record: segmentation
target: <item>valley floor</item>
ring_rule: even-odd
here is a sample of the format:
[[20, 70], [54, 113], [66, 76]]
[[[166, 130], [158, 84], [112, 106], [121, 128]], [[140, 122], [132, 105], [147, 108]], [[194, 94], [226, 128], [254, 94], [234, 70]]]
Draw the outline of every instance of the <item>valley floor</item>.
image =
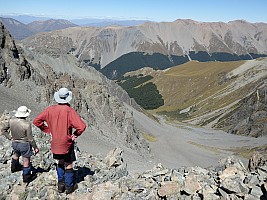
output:
[[[128, 165], [128, 171], [131, 173], [138, 172], [142, 172], [147, 169], [151, 169], [155, 165], [159, 163], [168, 168], [178, 168], [184, 166], [199, 166], [203, 168], [218, 164], [219, 160], [235, 154], [231, 150], [244, 147], [249, 148], [266, 145], [267, 137], [255, 138], [228, 134], [222, 131], [193, 127], [185, 125], [174, 125], [168, 124], [162, 119], [160, 119], [160, 123], [158, 123], [148, 117], [144, 114], [135, 110], [131, 107], [126, 105], [133, 113], [136, 126], [144, 133], [153, 135], [157, 140], [149, 143], [152, 156], [149, 158], [144, 158], [133, 151], [126, 148], [124, 150], [124, 157]], [[88, 134], [84, 134], [84, 136], [80, 138], [79, 143], [80, 148], [94, 154], [95, 153], [100, 153], [104, 155], [115, 147], [112, 143], [105, 143], [100, 139], [93, 135]], [[248, 160], [240, 157], [241, 161], [247, 166]], [[84, 145], [83, 141], [88, 141]]]

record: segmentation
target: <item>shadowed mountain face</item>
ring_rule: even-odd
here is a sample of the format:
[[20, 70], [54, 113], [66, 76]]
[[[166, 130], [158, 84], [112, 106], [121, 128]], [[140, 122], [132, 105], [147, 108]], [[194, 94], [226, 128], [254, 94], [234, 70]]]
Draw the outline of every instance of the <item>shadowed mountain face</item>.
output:
[[[263, 23], [251, 23], [244, 21], [234, 21], [227, 23], [210, 23], [198, 22], [190, 20], [175, 20], [177, 21], [166, 23], [146, 23], [142, 25], [129, 27], [107, 27], [103, 28], [89, 27], [76, 27], [63, 30], [36, 35], [23, 40], [23, 45], [41, 52], [47, 50], [42, 47], [46, 46], [53, 54], [57, 54], [59, 50], [73, 54], [81, 61], [102, 70], [107, 77], [116, 79], [126, 71], [132, 71], [147, 66], [160, 69], [166, 68], [192, 60], [204, 61], [231, 61], [257, 58], [258, 57], [267, 55], [267, 47], [266, 42], [267, 34], [267, 24]], [[129, 62], [131, 65], [128, 70]], [[127, 64], [124, 60], [128, 60]]]

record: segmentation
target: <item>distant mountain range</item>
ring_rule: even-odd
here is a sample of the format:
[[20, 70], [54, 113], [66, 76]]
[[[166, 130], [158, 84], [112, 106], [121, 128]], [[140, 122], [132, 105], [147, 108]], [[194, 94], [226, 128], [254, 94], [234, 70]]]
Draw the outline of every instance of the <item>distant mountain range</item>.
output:
[[0, 13], [0, 17], [5, 18], [11, 18], [25, 24], [28, 24], [35, 21], [42, 21], [49, 20], [52, 18], [46, 17], [41, 17], [26, 15], [1, 15]]
[[[120, 27], [116, 26], [112, 27], [74, 27], [59, 31], [39, 34], [25, 39], [22, 42], [25, 47], [33, 48], [39, 51], [46, 51], [49, 49], [50, 53], [55, 55], [61, 52], [70, 53], [76, 56], [79, 60], [87, 63], [88, 65], [93, 66], [111, 79], [116, 79], [128, 71], [133, 71], [145, 67], [151, 67], [155, 69], [164, 69], [185, 63], [191, 60], [203, 62], [212, 61], [225, 61], [248, 60], [266, 56], [267, 54], [267, 24], [263, 23], [250, 23], [242, 20], [232, 21], [227, 23], [217, 22], [209, 23], [190, 20], [177, 20], [173, 22], [154, 23], [150, 22], [141, 25], [129, 27]], [[55, 42], [50, 43], [51, 39]]]
[[81, 26], [93, 26], [100, 27], [113, 26], [117, 25], [118, 26], [133, 26], [142, 24], [146, 22], [150, 22], [147, 20], [125, 20], [107, 19], [73, 19], [68, 21], [72, 21], [70, 22], [77, 24]]
[[104, 19], [74, 19], [70, 20], [58, 19], [53, 19], [45, 17], [39, 17], [24, 15], [0, 15], [0, 21], [2, 21], [15, 39], [20, 40], [33, 35], [40, 32], [44, 32], [63, 29], [71, 27], [80, 26], [93, 26], [97, 27], [116, 26], [133, 26], [142, 24], [149, 21], [145, 20], [126, 20]]
[[40, 32], [44, 32], [56, 30], [64, 29], [66, 28], [78, 26], [78, 25], [72, 23], [66, 20], [56, 20], [52, 19], [44, 21], [35, 21], [28, 24], [24, 24], [19, 21], [16, 20], [11, 18], [1, 18], [0, 16], [0, 21], [4, 22], [3, 23], [10, 32], [15, 39], [20, 40], [38, 33]]
[[[120, 19], [98, 18], [78, 18], [76, 19], [71, 19], [67, 20], [69, 21], [80, 26], [96, 26], [100, 27], [113, 25], [126, 26], [130, 26], [142, 24], [145, 22], [149, 22], [149, 20], [136, 20]], [[35, 21], [43, 21], [50, 20], [53, 18], [45, 17], [39, 17], [27, 15], [1, 15], [0, 13], [0, 17], [5, 18], [11, 18], [21, 22], [21, 23], [28, 24]]]
[[15, 39], [20, 40], [35, 34], [38, 32], [36, 31], [27, 25], [20, 22], [11, 18], [1, 18], [0, 16], [0, 21], [2, 21], [6, 28], [12, 35]]

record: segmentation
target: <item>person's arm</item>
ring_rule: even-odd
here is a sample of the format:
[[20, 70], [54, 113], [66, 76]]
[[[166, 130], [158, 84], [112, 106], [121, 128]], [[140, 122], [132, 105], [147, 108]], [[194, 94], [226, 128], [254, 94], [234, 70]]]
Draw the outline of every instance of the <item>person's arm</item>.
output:
[[8, 121], [7, 124], [6, 122], [4, 126], [3, 126], [1, 130], [3, 136], [4, 135], [7, 139], [11, 140], [12, 138], [9, 133], [10, 125]]
[[39, 128], [42, 130], [40, 131], [46, 132], [44, 133], [50, 134], [50, 130], [48, 126], [44, 123], [46, 120], [46, 113], [47, 111], [46, 110], [42, 112], [34, 119], [33, 124]]
[[86, 124], [85, 123], [75, 111], [76, 110], [72, 110], [72, 112], [70, 114], [70, 120], [72, 128], [76, 129], [74, 133], [72, 134], [78, 137], [79, 136], [84, 132], [86, 128]]
[[38, 153], [39, 151], [39, 150], [33, 137], [32, 132], [32, 127], [30, 123], [29, 124], [27, 130], [27, 138], [33, 148], [35, 153]]

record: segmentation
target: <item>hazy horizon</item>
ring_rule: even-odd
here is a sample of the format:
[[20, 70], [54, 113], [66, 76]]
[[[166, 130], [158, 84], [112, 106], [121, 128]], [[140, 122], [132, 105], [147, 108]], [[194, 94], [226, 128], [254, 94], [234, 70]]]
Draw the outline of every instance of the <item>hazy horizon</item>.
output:
[[0, 0], [0, 2], [4, 5], [0, 7], [0, 15], [24, 15], [49, 18], [70, 20], [75, 19], [89, 19], [134, 20], [145, 20], [159, 22], [171, 22], [180, 19], [190, 19], [203, 22], [227, 22], [237, 20], [244, 20], [252, 23], [259, 22], [263, 22], [267, 23], [267, 13], [265, 9], [267, 6], [267, 1], [263, 0], [256, 0], [252, 2], [247, 0], [234, 0], [215, 1], [208, 0], [200, 1], [196, 0], [188, 1], [162, 0], [149, 0], [143, 1], [139, 0], [133, 1], [117, 0], [113, 1], [105, 0], [94, 1], [88, 0], [78, 0], [74, 1], [66, 0], [60, 0], [54, 1], [50, 0], [42, 1], [29, 0], [21, 1], [10, 0], [8, 1]]

